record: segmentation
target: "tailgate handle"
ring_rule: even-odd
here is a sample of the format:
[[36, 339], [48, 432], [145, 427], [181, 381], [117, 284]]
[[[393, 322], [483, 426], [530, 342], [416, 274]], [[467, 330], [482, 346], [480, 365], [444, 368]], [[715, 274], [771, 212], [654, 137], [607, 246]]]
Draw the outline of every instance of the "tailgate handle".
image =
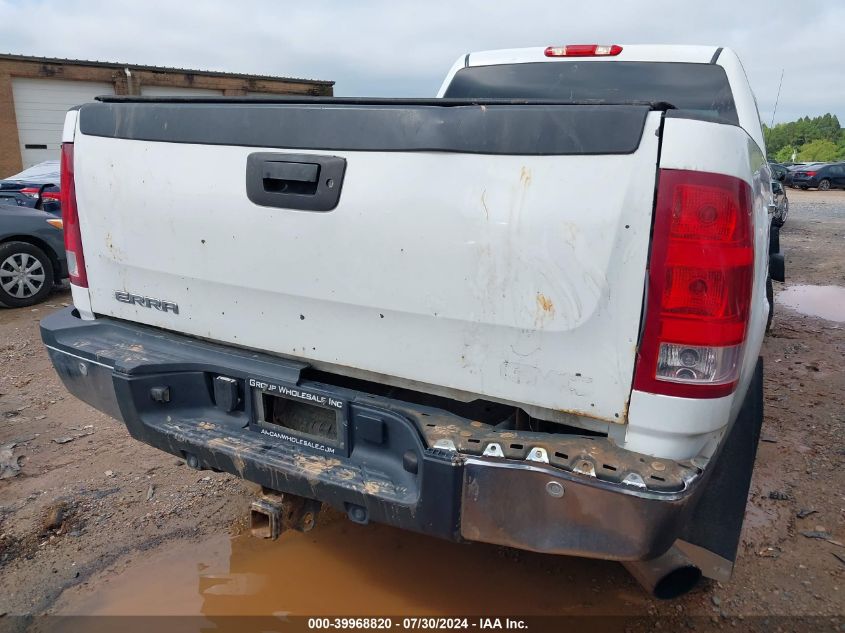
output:
[[247, 158], [246, 179], [247, 195], [250, 201], [261, 206], [313, 211], [328, 211], [334, 209], [338, 204], [346, 166], [346, 159], [340, 157], [309, 154], [295, 154], [258, 152], [250, 154]]
[[275, 182], [299, 182], [316, 183], [319, 171], [319, 165], [314, 163], [285, 162], [271, 161], [264, 161], [263, 178], [266, 187], [269, 180], [271, 185]]

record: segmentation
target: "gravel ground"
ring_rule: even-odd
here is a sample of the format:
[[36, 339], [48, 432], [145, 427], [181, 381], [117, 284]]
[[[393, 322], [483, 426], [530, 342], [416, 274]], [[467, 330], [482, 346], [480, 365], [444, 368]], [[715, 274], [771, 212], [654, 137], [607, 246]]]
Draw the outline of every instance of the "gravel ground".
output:
[[[512, 609], [521, 613], [604, 613], [663, 616], [665, 629], [733, 626], [774, 630], [783, 625], [753, 616], [816, 616], [807, 630], [819, 630], [845, 623], [845, 491], [843, 425], [845, 421], [845, 325], [808, 316], [778, 306], [771, 334], [764, 343], [766, 414], [736, 571], [730, 583], [706, 583], [678, 601], [660, 602], [643, 595], [619, 565], [536, 555], [483, 546], [455, 546], [369, 525], [342, 533], [351, 549], [376, 536], [397, 543], [397, 555], [372, 558], [386, 572], [413, 559], [416, 572], [391, 575], [390, 595], [361, 595], [360, 609], [370, 613], [401, 613], [426, 579], [426, 610], [439, 614], [455, 611], [454, 588], [437, 590], [444, 563], [438, 552], [460, 557], [468, 603], [474, 610], [500, 610], [508, 587], [499, 585], [498, 593], [480, 594], [493, 553], [497, 571], [518, 579], [524, 599]], [[5, 477], [0, 484], [0, 614], [19, 615], [73, 612], [75, 607], [127, 579], [138, 562], [191, 551], [210, 539], [242, 529], [253, 487], [228, 475], [193, 471], [176, 459], [130, 439], [122, 425], [68, 396], [54, 374], [36, 331], [41, 317], [71, 300], [65, 291], [35, 309], [0, 310], [0, 447], [7, 448]], [[788, 284], [845, 285], [845, 192], [789, 192], [792, 212], [780, 240], [787, 257]], [[331, 581], [354, 587], [360, 580], [354, 567], [338, 568]], [[320, 547], [320, 533], [343, 519], [332, 517], [312, 534], [311, 547]], [[21, 629], [27, 621], [7, 616]], [[331, 597], [320, 603], [331, 612]], [[147, 604], [145, 612], [156, 613], [155, 604]], [[784, 630], [798, 629], [787, 621]], [[167, 584], [166, 572], [158, 581]]]

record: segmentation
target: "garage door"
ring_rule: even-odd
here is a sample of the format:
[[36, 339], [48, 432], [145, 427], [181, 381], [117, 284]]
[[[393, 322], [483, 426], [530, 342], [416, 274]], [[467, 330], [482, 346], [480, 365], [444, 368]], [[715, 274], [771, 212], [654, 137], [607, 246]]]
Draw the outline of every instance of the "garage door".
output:
[[113, 94], [113, 86], [109, 83], [40, 79], [12, 78], [13, 94], [22, 162], [24, 169], [46, 160], [56, 160], [60, 158], [60, 147], [62, 130], [66, 113], [70, 108], [83, 103], [93, 101], [96, 96], [106, 94]]
[[145, 96], [222, 96], [223, 90], [215, 90], [195, 88], [172, 87], [158, 86], [147, 86], [141, 85], [141, 94]]

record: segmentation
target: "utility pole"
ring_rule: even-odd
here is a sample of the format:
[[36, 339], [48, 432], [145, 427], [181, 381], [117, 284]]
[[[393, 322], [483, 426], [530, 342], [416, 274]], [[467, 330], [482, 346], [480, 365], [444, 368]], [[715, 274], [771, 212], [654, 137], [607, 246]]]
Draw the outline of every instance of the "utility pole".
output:
[[777, 108], [779, 100], [779, 96], [781, 91], [782, 83], [783, 78], [785, 69], [782, 69], [782, 71], [778, 89], [777, 93], [776, 100], [773, 111], [771, 123], [770, 128], [774, 127], [774, 121]]

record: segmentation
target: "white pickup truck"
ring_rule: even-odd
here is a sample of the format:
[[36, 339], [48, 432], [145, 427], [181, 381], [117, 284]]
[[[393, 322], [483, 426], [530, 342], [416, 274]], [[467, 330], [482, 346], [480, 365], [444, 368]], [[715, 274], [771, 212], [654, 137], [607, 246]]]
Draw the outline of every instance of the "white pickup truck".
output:
[[716, 47], [575, 45], [471, 53], [457, 60], [436, 99], [105, 97], [68, 112], [64, 131], [62, 173], [63, 214], [74, 307], [42, 320], [42, 337], [63, 383], [79, 398], [123, 421], [133, 437], [185, 459], [193, 467], [229, 472], [262, 485], [268, 493], [252, 506], [255, 531], [274, 538], [285, 527], [311, 528], [323, 503], [359, 522], [381, 522], [445, 538], [622, 561], [655, 596], [672, 597], [689, 589], [701, 575], [727, 580], [734, 562], [762, 417], [762, 368], [759, 355], [769, 309], [766, 296], [772, 193], [757, 105], [736, 54]]

